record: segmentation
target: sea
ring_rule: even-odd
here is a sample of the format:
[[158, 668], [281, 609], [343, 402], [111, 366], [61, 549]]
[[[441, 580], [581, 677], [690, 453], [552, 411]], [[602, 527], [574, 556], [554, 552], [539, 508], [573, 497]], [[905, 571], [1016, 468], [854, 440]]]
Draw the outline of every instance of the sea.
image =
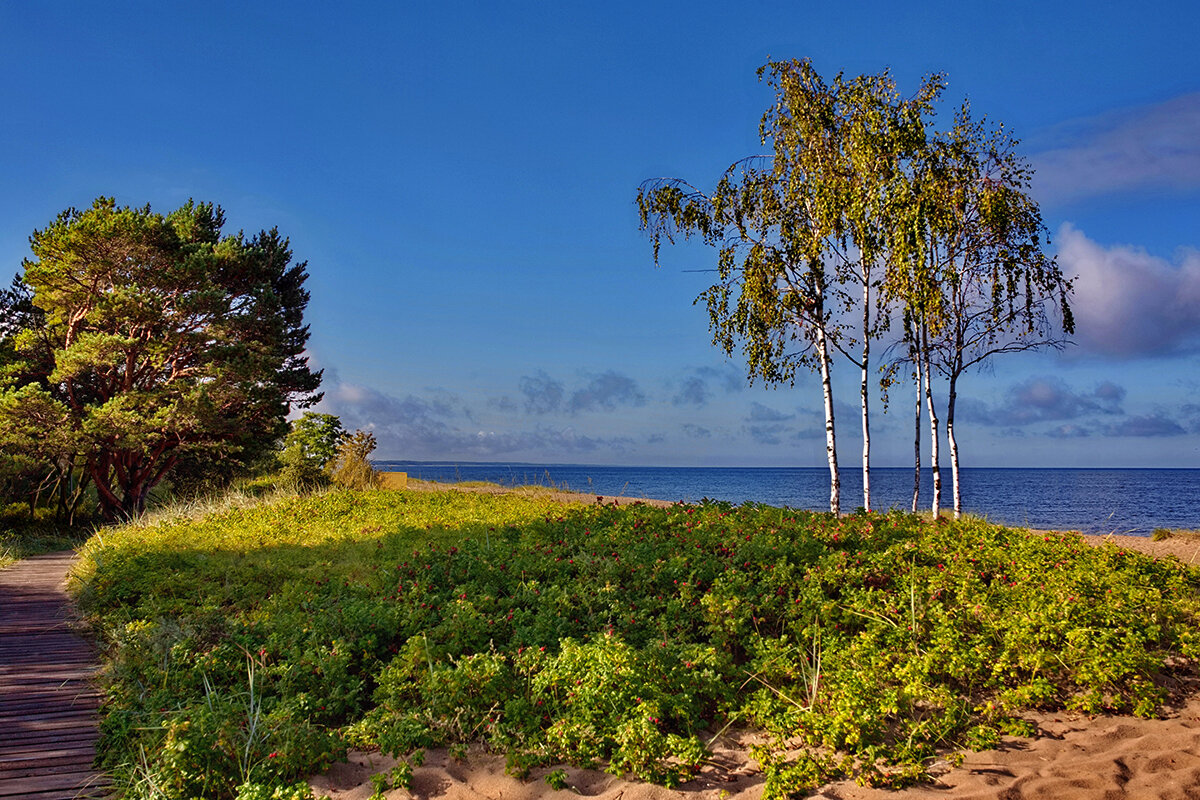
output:
[[[1002, 524], [1043, 529], [1067, 529], [1099, 534], [1151, 535], [1156, 528], [1200, 529], [1200, 469], [1110, 469], [962, 468], [963, 510]], [[406, 471], [410, 477], [441, 482], [486, 481], [508, 486], [537, 485], [609, 497], [622, 496], [689, 502], [711, 499], [741, 504], [749, 502], [800, 509], [828, 510], [830, 477], [826, 468], [659, 467], [513, 463], [378, 461], [375, 466], [382, 471]], [[912, 507], [913, 468], [872, 468], [872, 504], [875, 510]], [[862, 505], [861, 470], [843, 469], [841, 479], [842, 510], [849, 512]], [[932, 474], [927, 468], [922, 475], [921, 508], [928, 508], [932, 500]], [[953, 506], [949, 468], [943, 470], [943, 508]]]

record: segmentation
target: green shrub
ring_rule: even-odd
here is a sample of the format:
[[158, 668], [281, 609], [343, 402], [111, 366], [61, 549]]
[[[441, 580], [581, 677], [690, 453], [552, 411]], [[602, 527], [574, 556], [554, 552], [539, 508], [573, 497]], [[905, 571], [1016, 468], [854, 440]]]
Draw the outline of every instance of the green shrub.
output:
[[564, 760], [672, 785], [687, 780], [705, 759], [705, 741], [729, 724], [757, 728], [770, 740], [754, 752], [767, 774], [766, 795], [779, 798], [843, 776], [896, 787], [919, 779], [933, 754], [994, 744], [1001, 735], [1033, 733], [1021, 715], [1034, 708], [1155, 714], [1173, 669], [1187, 669], [1200, 652], [1200, 573], [1174, 560], [1156, 560], [1110, 546], [1091, 548], [1076, 536], [1005, 529], [977, 520], [935, 525], [900, 513], [843, 517], [758, 506], [565, 506], [532, 496], [334, 491], [227, 509], [196, 521], [176, 518], [104, 531], [87, 544], [75, 576], [82, 605], [104, 637], [111, 657], [104, 724], [103, 756], [136, 798], [148, 773], [177, 796], [233, 797], [246, 783], [282, 787], [340, 756], [346, 746], [379, 746], [401, 758], [423, 747], [479, 743], [507, 753], [514, 774]]
[[370, 464], [369, 456], [376, 446], [374, 434], [360, 430], [342, 440], [338, 446], [337, 455], [326, 465], [329, 475], [333, 482], [342, 488], [359, 490], [377, 487], [379, 481], [379, 475]]
[[238, 788], [236, 800], [312, 800], [314, 795], [307, 783], [299, 782], [295, 784], [284, 786], [270, 786], [254, 783], [246, 783]]
[[329, 478], [325, 468], [338, 457], [340, 447], [348, 437], [339, 418], [333, 415], [310, 412], [305, 412], [301, 418], [292, 421], [278, 458], [282, 468], [280, 478], [284, 485], [302, 489], [319, 487], [327, 483]]

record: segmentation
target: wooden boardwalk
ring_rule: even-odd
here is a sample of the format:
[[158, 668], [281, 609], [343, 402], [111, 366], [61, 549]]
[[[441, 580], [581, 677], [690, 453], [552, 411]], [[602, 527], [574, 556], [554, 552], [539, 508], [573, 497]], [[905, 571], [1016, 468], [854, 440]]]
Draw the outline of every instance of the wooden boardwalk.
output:
[[68, 552], [32, 557], [0, 571], [0, 798], [29, 798], [33, 800], [51, 800], [104, 797], [109, 783], [94, 767], [98, 697], [90, 681], [97, 669], [95, 655], [90, 645], [71, 630], [71, 606], [62, 584], [74, 555]]

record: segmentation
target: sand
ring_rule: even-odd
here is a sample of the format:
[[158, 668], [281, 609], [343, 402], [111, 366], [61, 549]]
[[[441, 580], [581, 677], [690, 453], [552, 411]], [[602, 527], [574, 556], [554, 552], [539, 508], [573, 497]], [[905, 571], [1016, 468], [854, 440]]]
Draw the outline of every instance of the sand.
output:
[[[999, 749], [969, 754], [958, 769], [942, 764], [936, 782], [897, 791], [866, 788], [847, 781], [822, 786], [813, 797], [831, 800], [1135, 800], [1200, 798], [1200, 698], [1194, 695], [1181, 706], [1169, 709], [1163, 719], [1154, 720], [1120, 717], [1061, 714], [1036, 716], [1040, 736], [1034, 739], [1006, 739]], [[675, 790], [624, 780], [600, 772], [566, 767], [568, 790], [552, 790], [543, 779], [550, 769], [533, 770], [525, 781], [506, 775], [503, 756], [474, 751], [457, 761], [444, 750], [429, 750], [424, 765], [415, 770], [411, 790], [394, 789], [385, 794], [393, 800], [549, 800], [579, 795], [597, 800], [759, 800], [763, 791], [762, 777], [735, 741], [716, 746], [713, 765], [705, 768], [698, 778]], [[396, 762], [378, 753], [353, 752], [349, 761], [310, 781], [315, 790], [336, 800], [367, 800], [372, 793], [371, 775], [389, 770]]]
[[[847, 781], [822, 786], [812, 797], [834, 800], [1172, 800], [1200, 797], [1200, 681], [1180, 686], [1176, 699], [1157, 720], [1061, 712], [1028, 716], [1040, 729], [1035, 739], [1006, 738], [998, 749], [968, 754], [956, 769], [943, 761], [934, 767], [935, 782], [897, 791], [866, 788]], [[597, 800], [759, 800], [763, 791], [762, 776], [747, 756], [745, 743], [725, 737], [714, 744], [712, 763], [694, 780], [675, 790], [620, 779], [601, 772], [565, 767], [568, 789], [555, 791], [543, 779], [550, 769], [533, 770], [524, 781], [505, 774], [503, 756], [474, 750], [457, 760], [444, 750], [428, 751], [424, 765], [415, 770], [411, 790], [396, 789], [385, 793], [390, 800], [550, 800], [578, 795]], [[373, 793], [371, 775], [390, 770], [395, 761], [378, 753], [351, 752], [348, 762], [310, 780], [315, 791], [337, 800], [367, 800]], [[1161, 557], [1174, 556], [1187, 563], [1200, 563], [1200, 538], [1172, 538], [1156, 542], [1144, 537], [1113, 536], [1083, 536], [1092, 545], [1111, 544]], [[604, 498], [604, 502], [649, 502], [638, 498]], [[579, 500], [581, 496], [562, 493], [565, 499]], [[470, 491], [494, 491], [474, 486]]]
[[1174, 556], [1186, 564], [1200, 564], [1200, 536], [1195, 535], [1185, 536], [1174, 536], [1170, 538], [1155, 541], [1147, 537], [1112, 535], [1098, 536], [1084, 534], [1083, 539], [1093, 545], [1099, 546], [1107, 542], [1124, 549], [1135, 550], [1157, 558]]

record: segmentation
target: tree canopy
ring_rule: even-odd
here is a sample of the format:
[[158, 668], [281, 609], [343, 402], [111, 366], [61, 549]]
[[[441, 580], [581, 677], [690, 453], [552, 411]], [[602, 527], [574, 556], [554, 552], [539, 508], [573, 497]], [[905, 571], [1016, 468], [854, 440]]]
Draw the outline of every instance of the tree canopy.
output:
[[284, 483], [301, 487], [316, 486], [327, 477], [326, 468], [337, 458], [340, 445], [349, 434], [345, 431], [339, 418], [334, 415], [305, 411], [301, 418], [291, 421], [289, 432], [283, 441], [279, 460], [283, 467], [281, 478]]
[[[708, 310], [714, 343], [730, 356], [740, 346], [751, 380], [791, 384], [802, 367], [820, 372], [833, 513], [840, 513], [840, 488], [831, 375], [833, 354], [840, 352], [859, 369], [862, 422], [864, 507], [870, 508], [869, 372], [872, 340], [881, 337], [896, 318], [904, 321], [903, 339], [924, 380], [932, 427], [936, 509], [941, 484], [937, 464], [937, 422], [930, 384], [931, 362], [950, 381], [949, 420], [952, 424], [956, 383], [963, 370], [996, 354], [1055, 343], [1044, 310], [1052, 303], [1061, 309], [1063, 330], [1070, 333], [1069, 283], [1043, 250], [1046, 239], [1037, 206], [1026, 194], [1029, 173], [1007, 136], [972, 121], [965, 105], [947, 131], [937, 131], [934, 111], [946, 81], [939, 74], [927, 77], [912, 96], [902, 97], [889, 73], [824, 80], [807, 60], [770, 62], [760, 69], [776, 96], [760, 120], [760, 139], [770, 152], [736, 160], [707, 191], [679, 178], [652, 178], [640, 186], [636, 200], [658, 264], [661, 242], [694, 236], [717, 249], [717, 281], [700, 295]], [[894, 369], [887, 368], [885, 388]]]
[[[80, 468], [94, 484], [106, 518], [140, 513], [149, 490], [163, 480], [182, 457], [214, 466], [247, 462], [286, 432], [285, 416], [291, 406], [305, 407], [319, 400], [320, 373], [310, 370], [304, 352], [309, 332], [302, 319], [308, 300], [306, 262], [293, 264], [288, 240], [274, 229], [251, 236], [222, 234], [224, 214], [217, 205], [190, 202], [165, 215], [143, 208], [118, 207], [112, 198], [98, 198], [88, 210], [68, 209], [30, 238], [33, 257], [25, 260], [18, 284], [26, 287], [31, 308], [8, 334], [16, 353], [0, 408], [5, 430], [19, 430], [14, 421], [36, 414], [55, 423], [54, 449], [75, 453]], [[24, 450], [50, 457], [48, 449], [27, 436]]]
[[378, 486], [380, 478], [379, 474], [370, 463], [369, 457], [376, 447], [376, 438], [372, 432], [357, 429], [353, 434], [342, 437], [338, 444], [335, 456], [326, 466], [331, 478], [337, 485], [351, 489], [364, 489]]
[[[760, 138], [773, 152], [741, 159], [727, 169], [710, 193], [677, 178], [645, 181], [637, 194], [643, 227], [650, 233], [656, 262], [662, 240], [695, 235], [718, 248], [718, 281], [701, 295], [708, 309], [714, 342], [730, 355], [740, 343], [751, 379], [793, 384], [798, 368], [812, 368], [821, 374], [831, 486], [830, 507], [835, 514], [841, 510], [831, 371], [833, 352], [840, 351], [860, 367], [863, 376], [864, 466], [864, 504], [869, 507], [869, 443], [867, 385], [870, 341], [880, 333], [880, 318], [872, 295], [891, 249], [910, 240], [905, 162], [925, 141], [924, 123], [943, 84], [939, 75], [928, 78], [913, 98], [901, 98], [889, 74], [823, 80], [808, 60], [770, 62], [758, 71], [775, 91], [775, 101], [760, 120]], [[861, 311], [857, 328], [847, 313], [856, 306]]]

